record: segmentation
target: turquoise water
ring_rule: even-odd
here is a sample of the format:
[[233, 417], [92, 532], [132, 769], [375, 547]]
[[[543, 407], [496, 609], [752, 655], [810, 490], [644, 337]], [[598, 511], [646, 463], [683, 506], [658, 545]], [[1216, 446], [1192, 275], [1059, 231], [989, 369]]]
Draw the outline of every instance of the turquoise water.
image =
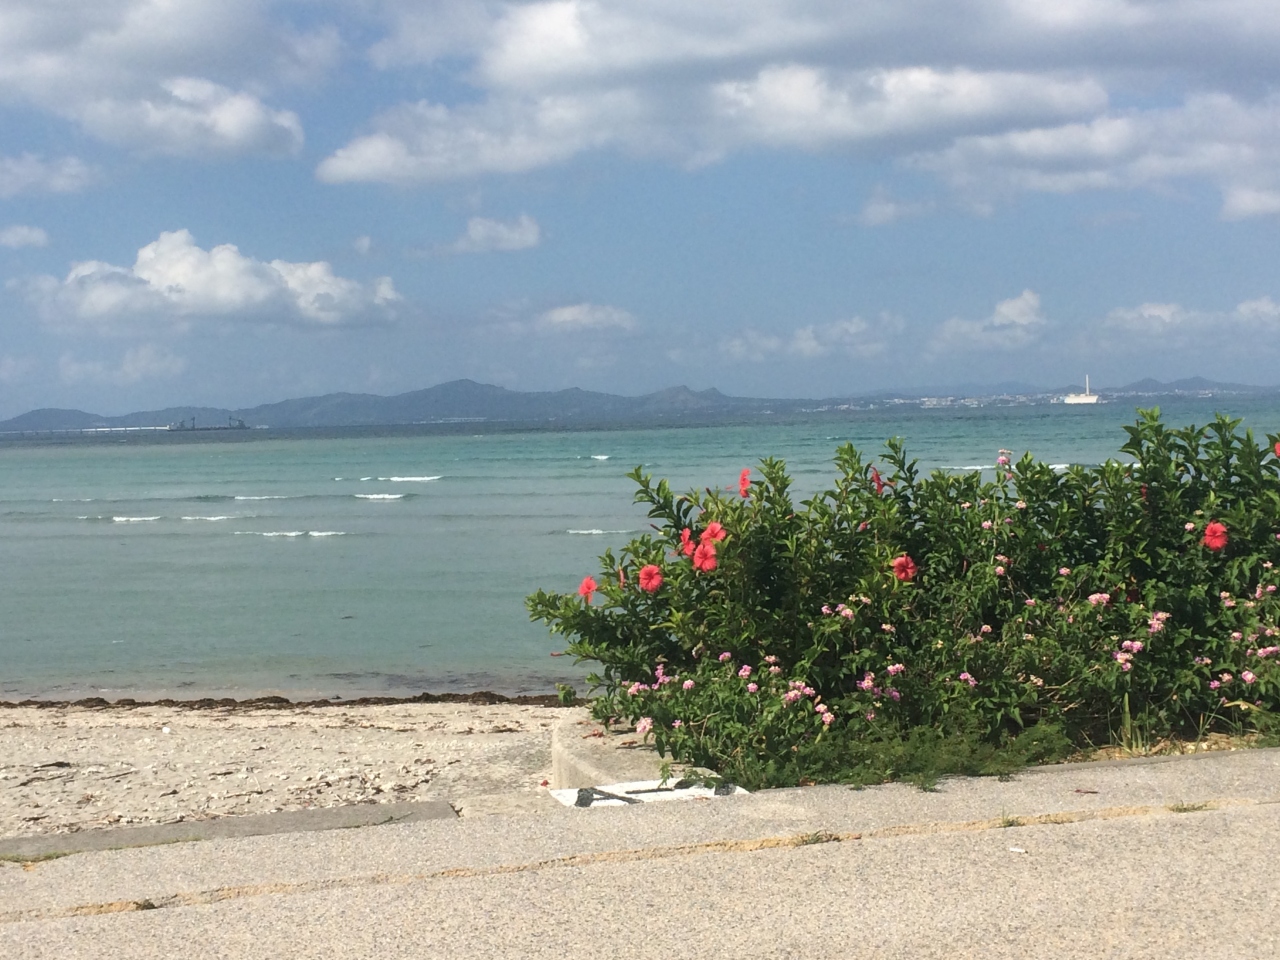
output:
[[[251, 442], [0, 444], [0, 698], [105, 696], [394, 695], [476, 689], [547, 693], [555, 681], [580, 679], [583, 669], [549, 655], [563, 644], [527, 619], [522, 598], [537, 588], [573, 590], [605, 547], [618, 546], [648, 525], [625, 474], [638, 463], [681, 488], [735, 485], [739, 470], [768, 455], [786, 458], [802, 496], [830, 482], [833, 449], [845, 440], [875, 454], [888, 436], [902, 436], [924, 469], [988, 467], [1002, 446], [1053, 463], [1095, 463], [1116, 455], [1133, 407], [1112, 404], [949, 410], [898, 409], [782, 426], [479, 435], [266, 439]], [[1261, 432], [1280, 430], [1280, 400], [1220, 400], [1165, 403], [1169, 423], [1206, 422], [1220, 408]]]

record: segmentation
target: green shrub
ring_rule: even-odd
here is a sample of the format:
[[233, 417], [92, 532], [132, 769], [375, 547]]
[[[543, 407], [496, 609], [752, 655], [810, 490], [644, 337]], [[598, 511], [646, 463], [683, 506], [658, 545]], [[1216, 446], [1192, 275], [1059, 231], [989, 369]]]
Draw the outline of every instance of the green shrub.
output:
[[1156, 410], [1141, 412], [1121, 450], [1135, 461], [1056, 470], [1027, 456], [1013, 465], [1002, 450], [995, 478], [938, 471], [923, 479], [898, 440], [887, 443], [885, 476], [848, 444], [836, 452], [836, 486], [796, 505], [782, 461], [764, 460], [755, 479], [745, 470], [738, 490], [676, 494], [638, 469], [631, 474], [656, 530], [602, 556], [599, 580], [588, 578], [576, 596], [540, 591], [527, 600], [531, 615], [570, 639], [567, 651], [601, 666], [591, 678], [596, 716], [633, 722], [666, 754], [759, 784], [891, 776], [931, 769], [954, 773], [996, 768], [1009, 756], [1044, 760], [1071, 745], [1252, 728], [1280, 706], [1280, 608], [1274, 564], [1280, 557], [1280, 443], [1261, 449], [1236, 421], [1220, 417], [1208, 428], [1167, 429]]

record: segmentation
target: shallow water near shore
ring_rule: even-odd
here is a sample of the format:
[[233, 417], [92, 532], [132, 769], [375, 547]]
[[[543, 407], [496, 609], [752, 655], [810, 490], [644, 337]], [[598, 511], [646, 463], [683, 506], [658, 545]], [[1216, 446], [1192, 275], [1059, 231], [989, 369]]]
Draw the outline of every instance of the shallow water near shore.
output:
[[[930, 410], [906, 407], [782, 425], [579, 432], [452, 435], [341, 437], [198, 443], [0, 445], [0, 699], [122, 697], [395, 695], [485, 689], [506, 693], [546, 693], [558, 681], [580, 681], [586, 669], [549, 655], [564, 643], [527, 618], [522, 599], [538, 587], [568, 591], [596, 567], [596, 556], [648, 527], [625, 474], [638, 464], [679, 488], [735, 485], [738, 471], [768, 455], [787, 459], [799, 498], [832, 482], [834, 449], [846, 441], [877, 457], [887, 437], [902, 436], [923, 470], [991, 468], [1001, 446], [1054, 464], [1095, 463], [1117, 456], [1135, 407], [1114, 403], [1088, 407], [1042, 406]], [[1209, 422], [1216, 411], [1239, 417], [1259, 435], [1280, 430], [1280, 397], [1164, 401], [1166, 423]]]

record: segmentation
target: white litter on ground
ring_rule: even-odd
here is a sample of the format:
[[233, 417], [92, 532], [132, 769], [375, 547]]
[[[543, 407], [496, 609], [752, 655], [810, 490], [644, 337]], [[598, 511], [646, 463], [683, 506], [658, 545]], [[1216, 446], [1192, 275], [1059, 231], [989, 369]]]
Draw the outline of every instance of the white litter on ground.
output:
[[674, 780], [670, 781], [650, 780], [614, 784], [594, 787], [553, 789], [548, 792], [564, 806], [575, 807], [623, 806], [632, 804], [697, 799], [707, 799], [748, 793], [742, 788], [728, 783], [715, 786], [707, 786], [684, 780]]

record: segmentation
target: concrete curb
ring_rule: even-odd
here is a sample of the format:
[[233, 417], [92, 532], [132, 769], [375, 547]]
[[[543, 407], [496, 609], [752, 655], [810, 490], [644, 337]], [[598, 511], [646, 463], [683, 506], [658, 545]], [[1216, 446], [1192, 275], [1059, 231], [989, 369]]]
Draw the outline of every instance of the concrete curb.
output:
[[440, 819], [454, 819], [457, 815], [453, 806], [444, 800], [408, 803], [380, 804], [361, 804], [256, 815], [223, 817], [211, 820], [108, 828], [64, 834], [0, 839], [0, 857], [8, 859], [37, 859], [83, 852], [119, 849], [210, 839], [319, 831]]
[[591, 787], [609, 784], [660, 779], [664, 760], [634, 732], [616, 733], [591, 720], [571, 716], [558, 719], [552, 729], [551, 753], [552, 757], [551, 789]]

